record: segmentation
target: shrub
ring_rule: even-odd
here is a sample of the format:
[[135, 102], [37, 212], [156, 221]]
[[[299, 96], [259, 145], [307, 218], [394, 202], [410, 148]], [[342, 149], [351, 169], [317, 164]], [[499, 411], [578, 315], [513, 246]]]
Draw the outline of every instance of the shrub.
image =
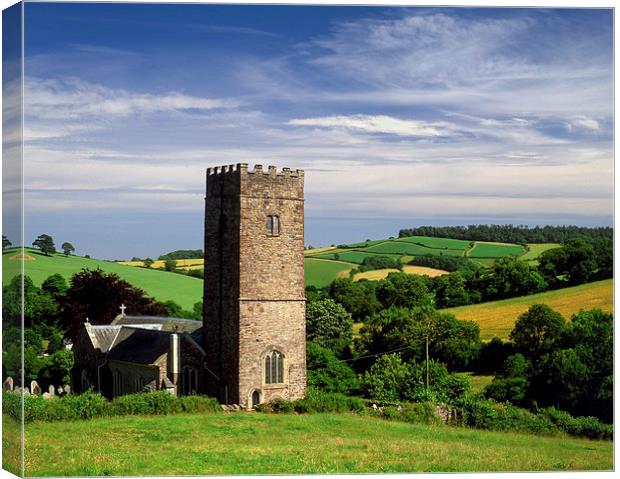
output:
[[342, 413], [346, 412], [363, 413], [365, 409], [365, 404], [363, 400], [359, 398], [346, 396], [338, 393], [328, 393], [311, 388], [309, 388], [305, 398], [293, 401], [286, 401], [281, 399], [277, 399], [270, 402], [262, 404], [257, 407], [258, 411], [269, 413], [290, 413], [294, 412], [301, 413]]
[[441, 420], [437, 414], [436, 409], [434, 404], [430, 402], [422, 402], [418, 403], [409, 403], [403, 406], [396, 407], [394, 406], [385, 406], [379, 411], [376, 414], [386, 419], [419, 424], [442, 424]]
[[350, 412], [359, 413], [363, 413], [365, 409], [365, 404], [363, 400], [355, 397], [351, 397], [337, 393], [327, 393], [313, 389], [309, 389], [305, 398], [293, 402], [295, 411], [301, 413]]
[[571, 435], [585, 437], [593, 439], [613, 440], [613, 425], [601, 423], [597, 418], [589, 416], [585, 417], [573, 417], [567, 412], [551, 407], [545, 409], [541, 409], [539, 414], [547, 418], [561, 430]]
[[347, 393], [358, 390], [360, 385], [358, 377], [346, 362], [337, 359], [333, 351], [318, 345], [311, 341], [307, 341], [307, 364], [308, 386], [328, 392]]
[[[75, 420], [102, 417], [141, 414], [162, 415], [182, 412], [195, 413], [215, 413], [220, 411], [219, 403], [215, 399], [204, 396], [187, 396], [175, 397], [164, 391], [132, 394], [118, 397], [111, 402], [98, 393], [90, 391], [79, 395], [68, 395], [61, 398], [55, 397], [47, 400], [40, 396], [24, 396], [24, 422], [31, 422], [36, 420], [47, 421]], [[19, 420], [21, 416], [21, 403], [19, 394], [3, 393], [3, 411]]]
[[363, 375], [363, 386], [369, 397], [377, 401], [384, 402], [398, 401], [403, 397], [406, 386], [406, 382], [410, 375], [410, 366], [402, 361], [401, 356], [396, 353], [380, 356], [370, 369]]

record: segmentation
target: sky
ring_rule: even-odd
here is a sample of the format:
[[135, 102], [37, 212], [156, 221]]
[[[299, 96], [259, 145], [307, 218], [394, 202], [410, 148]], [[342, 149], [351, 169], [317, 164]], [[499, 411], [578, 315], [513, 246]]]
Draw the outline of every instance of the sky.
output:
[[42, 233], [52, 234], [57, 244], [70, 240], [79, 254], [108, 259], [157, 256], [173, 249], [201, 249], [206, 167], [240, 162], [305, 169], [306, 244], [318, 246], [398, 235], [398, 229], [424, 225], [511, 224], [609, 226], [613, 220], [613, 115], [612, 10], [604, 9], [433, 8], [74, 4], [25, 4], [25, 129], [24, 164], [26, 244]]

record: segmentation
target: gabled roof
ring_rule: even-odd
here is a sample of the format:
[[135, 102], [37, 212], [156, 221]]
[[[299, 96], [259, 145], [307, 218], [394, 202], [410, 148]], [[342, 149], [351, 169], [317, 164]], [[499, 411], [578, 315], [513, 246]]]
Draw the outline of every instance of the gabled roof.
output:
[[144, 364], [152, 364], [160, 357], [169, 351], [170, 345], [170, 337], [172, 333], [168, 332], [121, 326], [121, 329], [109, 351], [107, 356], [109, 359]]
[[201, 321], [178, 318], [171, 317], [149, 316], [141, 316], [119, 315], [110, 323], [113, 325], [121, 325], [134, 326], [138, 327], [144, 324], [160, 324], [163, 331], [174, 331], [174, 327], [177, 326], [177, 331], [182, 332], [186, 331], [191, 333], [201, 327], [202, 323]]

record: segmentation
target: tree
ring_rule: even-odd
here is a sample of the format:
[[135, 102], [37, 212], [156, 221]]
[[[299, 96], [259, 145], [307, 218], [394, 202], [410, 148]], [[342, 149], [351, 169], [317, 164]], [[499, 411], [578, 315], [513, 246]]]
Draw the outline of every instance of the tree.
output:
[[372, 281], [360, 282], [355, 282], [348, 278], [338, 278], [331, 283], [329, 290], [329, 296], [344, 307], [352, 316], [354, 321], [361, 322], [367, 317], [375, 313], [381, 309], [381, 305], [377, 299], [375, 292], [376, 282]]
[[170, 259], [166, 259], [164, 263], [164, 269], [169, 272], [171, 272], [175, 270], [177, 266], [177, 264], [176, 260], [169, 258]]
[[528, 358], [539, 357], [545, 353], [550, 351], [556, 341], [560, 338], [565, 326], [565, 320], [560, 314], [544, 304], [534, 304], [529, 308], [527, 312], [520, 315], [516, 322], [514, 327], [509, 336], [515, 345], [516, 350]]
[[62, 249], [65, 255], [67, 256], [74, 252], [75, 252], [75, 250], [74, 246], [70, 243], [68, 242], [64, 242], [61, 246]]
[[133, 314], [166, 316], [166, 306], [146, 296], [143, 290], [136, 288], [113, 273], [107, 274], [98, 268], [95, 270], [83, 269], [72, 277], [70, 286], [61, 302], [63, 307], [62, 323], [68, 337], [75, 340], [83, 324], [88, 319], [93, 324], [110, 324], [119, 312], [120, 305], [124, 304], [129, 312]]
[[36, 240], [31, 244], [40, 249], [42, 253], [48, 256], [53, 253], [56, 253], [55, 245], [52, 237], [46, 234], [41, 234], [43, 235], [38, 236]]
[[6, 235], [2, 235], [2, 248], [3, 250], [11, 246], [12, 246], [12, 244]]
[[426, 282], [425, 277], [417, 275], [411, 275], [399, 272], [389, 274], [376, 290], [376, 296], [380, 303], [386, 308], [391, 306], [402, 307], [409, 307], [426, 305], [431, 303], [431, 299]]
[[544, 290], [547, 286], [545, 279], [541, 273], [524, 262], [509, 256], [496, 261], [488, 280], [486, 295], [488, 299], [498, 299], [531, 294]]
[[63, 295], [68, 290], [68, 285], [66, 279], [60, 274], [57, 273], [50, 276], [44, 280], [41, 286], [42, 290], [52, 295], [52, 296], [59, 295]]
[[398, 402], [403, 398], [405, 390], [407, 386], [407, 381], [411, 373], [409, 365], [403, 361], [400, 355], [395, 353], [380, 356], [368, 371], [364, 375], [362, 381], [363, 387], [367, 395], [371, 398], [379, 402], [388, 403]]
[[[574, 238], [566, 241], [562, 247], [546, 251], [539, 257], [539, 270], [550, 284], [568, 283], [569, 284], [580, 284], [587, 281], [596, 274], [597, 268], [596, 254], [593, 245], [587, 241], [581, 238]], [[602, 252], [607, 249], [604, 245], [600, 247], [602, 264], [608, 266], [608, 258], [606, 259]]]
[[23, 308], [24, 322], [23, 326], [27, 328], [36, 325], [54, 324], [57, 322], [60, 310], [59, 306], [52, 295], [35, 286], [31, 279], [27, 276], [16, 275], [9, 284], [3, 287], [3, 301], [2, 303], [3, 321], [19, 327], [22, 327], [22, 281], [24, 294]]
[[325, 299], [308, 303], [306, 309], [306, 329], [307, 339], [314, 342], [318, 345], [332, 350], [337, 354], [341, 353], [345, 347], [351, 344], [353, 321], [351, 315], [342, 306], [331, 299]]
[[357, 390], [359, 387], [359, 380], [357, 376], [347, 363], [337, 358], [332, 350], [322, 347], [312, 341], [308, 341], [306, 345], [307, 357], [307, 368], [308, 386], [330, 392], [347, 394]]
[[143, 261], [144, 267], [149, 268], [153, 265], [154, 261], [150, 258], [147, 258]]

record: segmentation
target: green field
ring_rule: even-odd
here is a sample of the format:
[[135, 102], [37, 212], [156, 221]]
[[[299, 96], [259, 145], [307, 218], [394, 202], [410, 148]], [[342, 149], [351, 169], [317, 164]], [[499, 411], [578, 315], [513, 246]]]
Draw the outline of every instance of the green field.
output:
[[25, 433], [26, 457], [26, 476], [128, 476], [270, 474], [384, 473], [427, 472], [599, 470], [610, 470], [613, 466], [613, 443], [563, 437], [549, 437], [486, 431], [444, 426], [428, 426], [389, 421], [365, 416], [328, 414], [272, 415], [257, 413], [234, 413], [206, 415], [133, 416], [82, 421], [27, 424]]
[[334, 279], [340, 275], [348, 273], [355, 265], [348, 263], [315, 258], [305, 258], [304, 260], [305, 282], [306, 286], [324, 287], [329, 285]]
[[464, 250], [446, 249], [438, 249], [426, 247], [421, 245], [403, 241], [387, 241], [364, 249], [364, 251], [375, 253], [379, 253], [417, 255], [426, 255], [428, 254], [439, 255], [462, 256]]
[[514, 256], [519, 256], [524, 254], [525, 250], [522, 246], [518, 245], [495, 243], [491, 243], [475, 242], [473, 249], [468, 252], [466, 256], [473, 258], [499, 258], [511, 255]]
[[527, 311], [530, 305], [543, 303], [562, 314], [568, 320], [581, 309], [587, 310], [597, 308], [607, 312], [613, 312], [613, 280], [609, 279], [572, 287], [526, 296], [491, 302], [445, 309], [441, 311], [454, 314], [460, 320], [473, 321], [480, 325], [481, 339], [486, 340], [491, 339], [496, 336], [506, 340], [518, 316]]
[[[94, 269], [99, 268], [108, 273], [115, 273], [131, 284], [143, 290], [150, 296], [160, 301], [173, 300], [187, 310], [191, 311], [195, 303], [202, 301], [203, 283], [201, 279], [190, 277], [185, 275], [157, 270], [122, 265], [114, 262], [91, 259], [75, 256], [66, 256], [62, 254], [54, 254], [50, 256], [46, 256], [33, 249], [26, 249], [25, 253], [35, 259], [24, 261], [25, 274], [31, 278], [36, 285], [40, 286], [43, 281], [52, 274], [59, 273], [69, 281], [71, 276], [84, 268]], [[20, 262], [9, 258], [17, 253], [15, 249], [3, 251], [3, 283], [6, 284], [18, 273], [14, 266]]]
[[400, 238], [396, 241], [403, 242], [407, 242], [420, 244], [429, 248], [442, 249], [465, 250], [470, 248], [471, 241], [454, 239], [433, 237], [415, 236], [407, 237]]

